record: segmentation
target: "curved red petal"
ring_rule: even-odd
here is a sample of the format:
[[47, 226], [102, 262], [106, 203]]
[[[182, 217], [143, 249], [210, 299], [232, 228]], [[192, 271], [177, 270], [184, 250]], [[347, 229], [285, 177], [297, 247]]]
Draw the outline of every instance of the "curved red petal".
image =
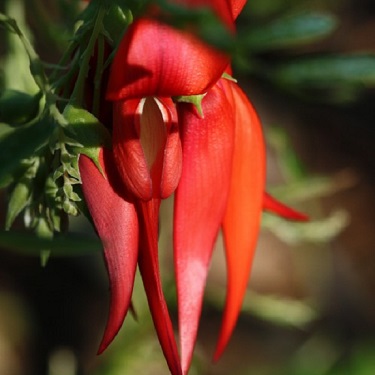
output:
[[176, 189], [178, 185], [180, 179], [182, 168], [182, 148], [177, 123], [176, 126], [173, 128], [168, 136], [165, 148], [164, 156], [164, 160], [162, 173], [160, 187], [160, 197], [164, 199], [170, 196]]
[[178, 108], [182, 137], [183, 161], [182, 173], [179, 185], [176, 191], [174, 219], [174, 257], [177, 285], [182, 372], [187, 373], [189, 368], [196, 339], [206, 279], [213, 248], [223, 218], [228, 192], [231, 167], [233, 140], [233, 129], [234, 121], [230, 105], [223, 91], [218, 86], [214, 86], [203, 99], [202, 104], [204, 118], [200, 118], [192, 104], [179, 104]]
[[170, 120], [167, 125], [167, 138], [165, 146], [161, 176], [160, 189], [160, 198], [164, 199], [171, 195], [176, 189], [180, 179], [182, 168], [182, 149], [179, 131], [176, 108], [173, 102], [170, 98], [159, 98], [165, 109], [169, 112]]
[[176, 108], [171, 98], [154, 98], [153, 97], [114, 102], [113, 146], [113, 150], [118, 170], [125, 184], [134, 195], [143, 200], [148, 200], [153, 197], [165, 198], [172, 194], [177, 187], [181, 172], [182, 164], [182, 151], [178, 128]]
[[149, 169], [143, 149], [140, 140], [140, 129], [141, 113], [139, 113], [141, 104], [141, 99], [132, 99], [134, 100], [119, 101], [114, 103], [113, 109], [114, 113], [113, 120], [113, 152], [117, 167], [120, 175], [125, 184], [132, 193], [139, 198], [145, 200], [151, 199], [152, 195], [152, 182]]
[[232, 13], [233, 20], [235, 20], [241, 12], [247, 1], [248, 0], [227, 0], [227, 2], [231, 10], [231, 15]]
[[155, 328], [163, 351], [170, 370], [173, 375], [182, 375], [180, 361], [174, 336], [173, 329], [163, 292], [160, 277], [158, 257], [158, 220], [160, 200], [153, 199], [147, 202], [141, 202], [139, 209], [141, 221], [140, 253], [138, 262]]
[[222, 326], [214, 357], [216, 360], [221, 355], [230, 337], [236, 323], [246, 289], [257, 240], [260, 225], [265, 181], [265, 149], [261, 126], [257, 114], [241, 89], [234, 83], [228, 81], [227, 85], [232, 87], [234, 110], [236, 114], [235, 141], [230, 191], [226, 212], [223, 222], [223, 226], [228, 272], [227, 294]]
[[263, 209], [274, 213], [285, 218], [290, 220], [301, 221], [307, 221], [309, 220], [308, 216], [293, 209], [287, 206], [276, 199], [266, 192], [264, 192], [263, 203]]
[[151, 96], [161, 96], [165, 97], [202, 94], [220, 78], [229, 60], [228, 56], [207, 45], [190, 33], [175, 29], [170, 26], [144, 17], [135, 21], [129, 28], [120, 44], [112, 64], [107, 92], [107, 100], [115, 100]]
[[[86, 156], [80, 155], [79, 165], [85, 199], [99, 236], [103, 242], [105, 260], [109, 277], [111, 294], [109, 314], [103, 338], [99, 348], [98, 354], [104, 351], [117, 334], [130, 307], [138, 254], [138, 222], [135, 208], [133, 204], [125, 200], [117, 194], [108, 179], [104, 178], [92, 161]], [[113, 168], [114, 163], [110, 154], [107, 151], [104, 160], [101, 152], [101, 164], [104, 170], [109, 174], [109, 169]]]

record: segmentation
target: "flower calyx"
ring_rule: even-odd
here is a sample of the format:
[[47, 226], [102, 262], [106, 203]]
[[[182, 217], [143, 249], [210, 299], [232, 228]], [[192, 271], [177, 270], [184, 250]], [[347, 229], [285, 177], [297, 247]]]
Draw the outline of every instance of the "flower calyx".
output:
[[200, 118], [204, 118], [204, 115], [202, 107], [202, 101], [204, 97], [205, 97], [207, 93], [203, 93], [203, 94], [196, 95], [182, 96], [177, 96], [173, 98], [174, 101], [178, 103], [188, 103], [193, 104]]

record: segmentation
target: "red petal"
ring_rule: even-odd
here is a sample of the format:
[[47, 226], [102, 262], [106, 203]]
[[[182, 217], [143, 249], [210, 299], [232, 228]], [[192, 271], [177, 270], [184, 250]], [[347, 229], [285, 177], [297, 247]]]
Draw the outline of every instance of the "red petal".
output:
[[160, 186], [160, 197], [163, 199], [171, 195], [176, 189], [180, 179], [182, 168], [182, 149], [178, 126], [176, 109], [174, 104], [171, 99], [162, 98], [161, 101], [170, 114], [170, 120], [167, 131], [167, 139], [165, 147], [163, 163]]
[[287, 219], [298, 221], [307, 221], [309, 220], [308, 216], [295, 210], [291, 208], [290, 208], [277, 200], [265, 191], [263, 199], [263, 206], [264, 210], [270, 211], [274, 213]]
[[236, 115], [236, 122], [235, 141], [231, 182], [228, 204], [223, 222], [228, 274], [227, 295], [222, 326], [214, 358], [218, 359], [225, 347], [236, 323], [246, 289], [257, 240], [260, 225], [265, 181], [265, 151], [261, 126], [257, 114], [243, 92], [236, 84], [228, 81], [228, 85], [232, 87], [233, 93], [234, 108]]
[[121, 43], [112, 64], [107, 93], [107, 100], [117, 100], [137, 97], [156, 96], [170, 97], [174, 96], [202, 94], [219, 79], [228, 63], [228, 57], [222, 53], [207, 45], [189, 33], [175, 29], [169, 26], [150, 19], [143, 18], [136, 21], [130, 26]]
[[160, 200], [153, 199], [147, 202], [141, 202], [140, 207], [141, 229], [139, 261], [139, 265], [152, 316], [159, 340], [170, 370], [173, 375], [177, 375], [182, 374], [181, 367], [171, 321], [162, 289], [160, 277], [158, 258], [158, 220]]
[[150, 173], [140, 140], [140, 131], [139, 126], [141, 115], [138, 110], [142, 103], [140, 99], [115, 102], [113, 108], [114, 112], [113, 125], [113, 152], [118, 170], [122, 179], [130, 191], [139, 198], [145, 200], [151, 199], [152, 195], [152, 183]]
[[236, 19], [241, 12], [246, 3], [247, 0], [227, 0], [229, 7], [230, 7], [233, 19], [234, 20]]
[[[120, 197], [111, 185], [111, 179], [104, 178], [92, 161], [85, 156], [81, 154], [79, 162], [83, 190], [86, 202], [98, 233], [103, 242], [105, 259], [109, 277], [111, 292], [109, 315], [103, 338], [98, 353], [103, 352], [117, 334], [122, 324], [130, 305], [138, 254], [138, 224], [136, 212], [134, 205]], [[101, 152], [101, 164], [106, 173], [110, 174], [114, 164], [111, 155], [106, 150], [104, 160]]]
[[231, 167], [233, 140], [233, 118], [231, 108], [222, 89], [215, 85], [202, 101], [204, 118], [200, 118], [191, 104], [180, 104], [178, 108], [182, 135], [183, 159], [183, 166], [181, 179], [175, 196], [174, 239], [175, 268], [177, 283], [182, 370], [185, 374], [189, 368], [196, 339], [199, 320], [201, 312], [203, 294], [209, 265], [213, 248], [224, 213], [227, 197]]
[[160, 197], [165, 198], [172, 194], [177, 187], [181, 172], [182, 158], [181, 144], [178, 131], [177, 116], [175, 105], [170, 98], [146, 98], [114, 102], [113, 150], [119, 172], [125, 184], [134, 195], [143, 200], [148, 200], [152, 197]]
[[199, 7], [205, 6], [213, 9], [218, 16], [230, 27], [233, 25], [233, 21], [238, 17], [246, 3], [246, 0], [175, 0], [178, 2], [189, 7]]

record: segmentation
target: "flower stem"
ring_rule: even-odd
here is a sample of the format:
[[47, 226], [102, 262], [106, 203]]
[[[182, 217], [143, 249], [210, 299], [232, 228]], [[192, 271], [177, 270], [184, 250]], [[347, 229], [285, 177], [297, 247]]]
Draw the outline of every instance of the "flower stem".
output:
[[94, 93], [93, 100], [92, 113], [97, 117], [99, 116], [99, 112], [101, 95], [101, 80], [103, 71], [104, 55], [104, 50], [105, 42], [104, 37], [103, 35], [99, 35], [98, 39], [97, 62], [95, 75], [94, 80]]

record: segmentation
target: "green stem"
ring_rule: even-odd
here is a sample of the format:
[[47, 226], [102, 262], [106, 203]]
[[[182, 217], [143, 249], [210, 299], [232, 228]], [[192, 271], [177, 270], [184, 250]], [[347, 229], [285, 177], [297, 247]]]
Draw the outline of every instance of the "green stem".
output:
[[[75, 66], [77, 62], [75, 56], [72, 61], [72, 55], [74, 51], [77, 47], [77, 43], [73, 41], [65, 51], [58, 64], [58, 68], [55, 68], [52, 72], [50, 76], [50, 82], [52, 82], [53, 87], [60, 87], [65, 81], [70, 79], [73, 74], [75, 74]], [[58, 78], [61, 73], [61, 68], [67, 70], [67, 72], [62, 78], [58, 79]]]
[[94, 116], [98, 117], [100, 108], [101, 90], [102, 77], [104, 60], [104, 54], [105, 40], [103, 35], [99, 35], [98, 39], [98, 43], [97, 62], [95, 75], [94, 80], [94, 91], [93, 104], [92, 109]]
[[80, 65], [80, 69], [72, 95], [71, 94], [70, 104], [81, 106], [83, 102], [84, 94], [85, 81], [87, 77], [89, 69], [89, 65], [91, 57], [94, 51], [96, 42], [99, 36], [103, 29], [103, 21], [106, 11], [103, 5], [99, 5], [98, 11], [96, 17], [93, 29], [89, 40], [88, 45], [82, 55], [82, 61]]

